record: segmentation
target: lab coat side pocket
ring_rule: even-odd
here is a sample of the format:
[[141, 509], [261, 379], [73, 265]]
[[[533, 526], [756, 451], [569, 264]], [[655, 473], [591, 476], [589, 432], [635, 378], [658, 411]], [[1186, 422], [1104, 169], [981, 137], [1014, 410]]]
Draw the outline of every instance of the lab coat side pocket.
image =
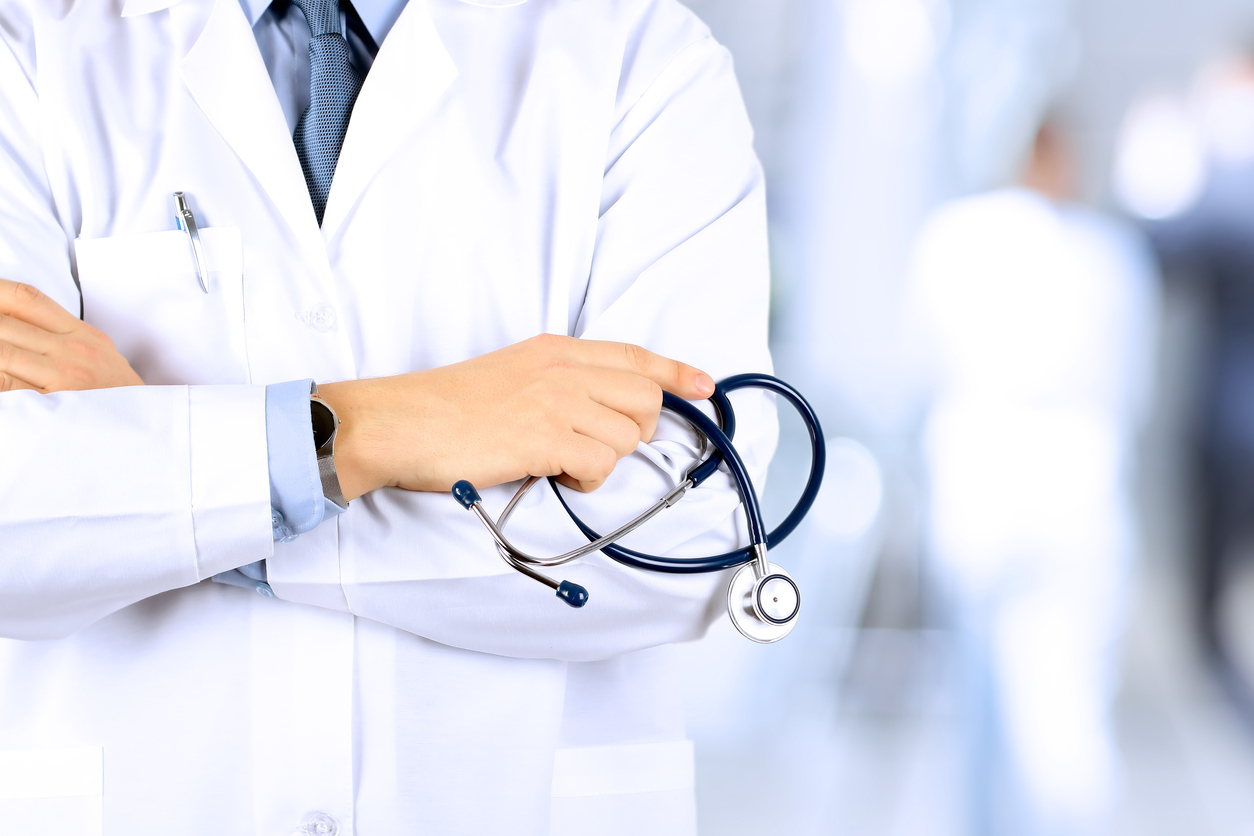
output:
[[647, 744], [621, 745], [557, 749], [555, 753], [550, 836], [581, 836], [590, 832], [602, 836], [634, 836], [643, 832], [655, 836], [696, 836], [695, 773], [693, 745], [688, 739]]
[[61, 749], [0, 750], [0, 822], [4, 822], [3, 832], [15, 836], [101, 836], [102, 830], [103, 751], [100, 747]]
[[83, 296], [84, 319], [107, 334], [147, 384], [238, 384], [250, 382], [245, 340], [241, 234], [235, 227], [208, 227], [199, 231], [207, 265], [208, 294], [200, 286], [187, 233], [176, 231], [76, 240], [77, 272]]

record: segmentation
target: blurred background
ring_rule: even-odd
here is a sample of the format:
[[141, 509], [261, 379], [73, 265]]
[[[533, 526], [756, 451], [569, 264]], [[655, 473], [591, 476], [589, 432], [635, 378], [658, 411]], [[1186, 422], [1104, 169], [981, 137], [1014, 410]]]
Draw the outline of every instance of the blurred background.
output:
[[[1254, 834], [1254, 524], [1254, 33], [1254, 4], [1220, 0], [689, 0], [733, 55], [767, 176], [773, 256], [773, 340], [778, 372], [813, 398], [830, 440], [828, 475], [815, 514], [774, 556], [803, 584], [802, 623], [778, 646], [752, 646], [721, 621], [704, 642], [683, 647], [689, 727], [697, 743], [700, 822], [704, 834], [975, 834]], [[801, 488], [808, 454], [799, 424], [787, 416], [766, 505], [778, 520]]]

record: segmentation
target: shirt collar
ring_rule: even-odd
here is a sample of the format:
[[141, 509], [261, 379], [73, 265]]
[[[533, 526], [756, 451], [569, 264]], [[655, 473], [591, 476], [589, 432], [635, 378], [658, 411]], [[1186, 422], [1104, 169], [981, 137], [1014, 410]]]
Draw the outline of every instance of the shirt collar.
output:
[[250, 26], [254, 26], [261, 16], [270, 5], [270, 0], [240, 0], [240, 3], [249, 22]]
[[[404, 8], [408, 0], [352, 0], [354, 8], [377, 44], [381, 44]], [[239, 0], [251, 26], [255, 25], [262, 15], [271, 6], [271, 0]]]
[[385, 38], [405, 7], [408, 0], [354, 0], [353, 5], [364, 24], [377, 44], [382, 44]]

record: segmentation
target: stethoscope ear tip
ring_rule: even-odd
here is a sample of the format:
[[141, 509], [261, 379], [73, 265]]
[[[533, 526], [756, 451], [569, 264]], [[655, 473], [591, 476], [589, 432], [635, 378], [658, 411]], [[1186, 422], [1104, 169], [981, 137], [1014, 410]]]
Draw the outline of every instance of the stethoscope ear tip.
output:
[[453, 486], [451, 492], [455, 499], [467, 509], [470, 509], [475, 503], [480, 501], [480, 497], [472, 484], [465, 480], [459, 480]]
[[581, 608], [587, 603], [588, 597], [588, 593], [586, 589], [580, 585], [564, 580], [558, 585], [556, 595], [573, 608]]

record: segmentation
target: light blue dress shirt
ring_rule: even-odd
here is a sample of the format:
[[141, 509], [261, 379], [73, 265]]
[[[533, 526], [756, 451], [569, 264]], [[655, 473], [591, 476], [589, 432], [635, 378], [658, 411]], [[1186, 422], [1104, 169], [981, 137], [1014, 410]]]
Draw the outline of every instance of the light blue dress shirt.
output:
[[[275, 540], [288, 543], [342, 510], [323, 496], [314, 447], [309, 399], [312, 381], [307, 379], [266, 386], [266, 425], [273, 533]], [[309, 102], [309, 29], [301, 12], [287, 0], [239, 0], [250, 23], [289, 127], [292, 132]], [[341, 0], [343, 33], [350, 47], [351, 57], [364, 76], [368, 72], [378, 48], [402, 12], [407, 0], [358, 0], [349, 8], [348, 0]], [[259, 594], [272, 597], [263, 560], [214, 576], [213, 581], [256, 590]]]

